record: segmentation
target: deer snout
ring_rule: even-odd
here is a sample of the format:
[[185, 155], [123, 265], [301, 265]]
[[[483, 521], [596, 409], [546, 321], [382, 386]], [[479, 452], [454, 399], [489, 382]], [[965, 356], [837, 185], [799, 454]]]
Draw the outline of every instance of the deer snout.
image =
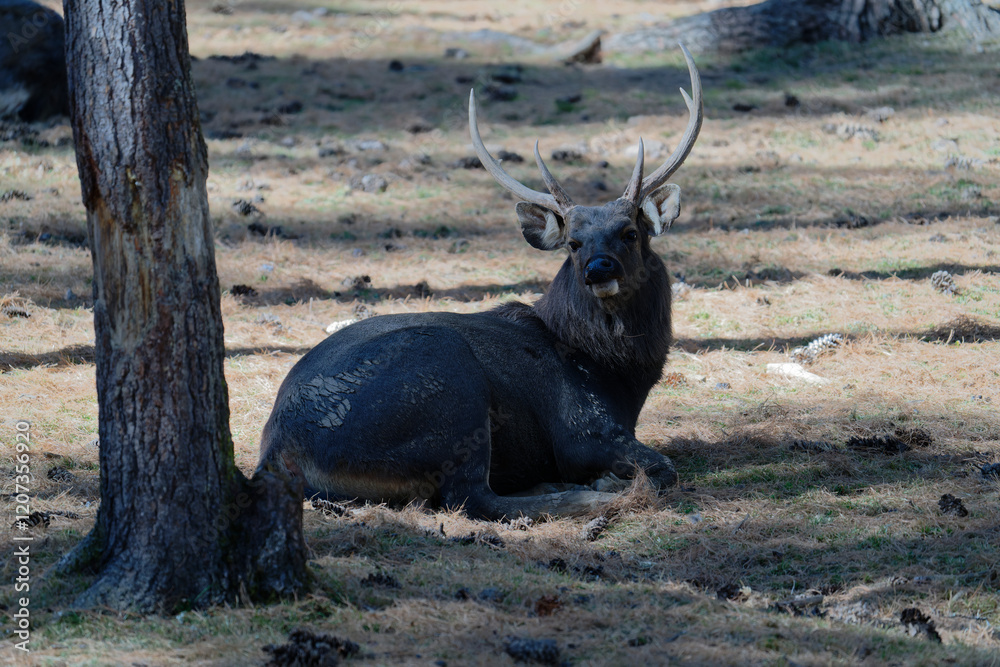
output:
[[586, 265], [584, 272], [585, 283], [596, 297], [604, 299], [617, 295], [620, 289], [619, 280], [624, 277], [624, 270], [619, 261], [604, 255], [594, 255]]
[[617, 260], [605, 255], [594, 255], [587, 264], [585, 268], [584, 275], [585, 283], [588, 285], [598, 284], [620, 279], [624, 277], [624, 270], [621, 264]]

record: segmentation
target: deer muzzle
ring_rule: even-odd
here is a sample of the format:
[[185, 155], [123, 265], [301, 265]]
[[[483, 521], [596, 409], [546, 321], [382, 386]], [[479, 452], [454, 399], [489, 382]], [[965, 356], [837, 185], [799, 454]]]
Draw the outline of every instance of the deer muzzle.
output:
[[619, 293], [619, 282], [624, 276], [624, 270], [620, 262], [606, 255], [596, 255], [590, 259], [585, 268], [584, 275], [585, 283], [598, 298], [607, 298]]

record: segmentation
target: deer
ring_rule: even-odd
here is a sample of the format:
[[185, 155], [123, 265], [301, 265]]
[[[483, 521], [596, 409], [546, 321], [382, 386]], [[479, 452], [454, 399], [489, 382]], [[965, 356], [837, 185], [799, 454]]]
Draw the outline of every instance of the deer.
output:
[[649, 244], [680, 215], [680, 187], [665, 182], [685, 162], [701, 130], [703, 115], [701, 81], [691, 53], [681, 44], [691, 81], [691, 96], [681, 87], [689, 118], [682, 138], [665, 162], [645, 178], [642, 139], [632, 174], [621, 198], [598, 206], [576, 205], [543, 162], [536, 140], [533, 154], [548, 193], [534, 190], [511, 177], [485, 147], [479, 131], [475, 90], [470, 91], [468, 118], [474, 151], [495, 182], [519, 199], [514, 209], [525, 241], [540, 251], [566, 250], [567, 256], [545, 293], [532, 305], [513, 300], [481, 313], [432, 312], [375, 316], [335, 331], [300, 359], [282, 382], [260, 441], [260, 465], [302, 480], [306, 496], [335, 500], [362, 500], [399, 506], [415, 503], [460, 510], [473, 519], [494, 520], [585, 515], [599, 512], [619, 496], [600, 480], [628, 481], [641, 473], [660, 491], [673, 486], [679, 479], [671, 459], [637, 440], [635, 430], [644, 401], [661, 376], [672, 340], [670, 279], [665, 264]]

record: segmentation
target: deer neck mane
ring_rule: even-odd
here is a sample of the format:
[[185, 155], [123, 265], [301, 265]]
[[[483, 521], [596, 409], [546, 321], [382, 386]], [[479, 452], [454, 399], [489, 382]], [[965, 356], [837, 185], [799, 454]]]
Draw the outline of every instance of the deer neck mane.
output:
[[572, 349], [582, 351], [609, 370], [621, 374], [649, 373], [659, 377], [672, 340], [670, 320], [670, 285], [666, 268], [656, 255], [647, 250], [648, 278], [639, 285], [627, 300], [613, 302], [615, 307], [609, 308], [586, 291], [578, 281], [569, 258], [563, 265], [544, 296], [535, 303], [534, 310], [550, 331], [564, 344]]

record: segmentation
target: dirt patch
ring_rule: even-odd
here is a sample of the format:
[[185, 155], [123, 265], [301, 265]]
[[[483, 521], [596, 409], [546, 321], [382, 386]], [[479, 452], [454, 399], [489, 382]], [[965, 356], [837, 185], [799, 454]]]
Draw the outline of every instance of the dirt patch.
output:
[[918, 608], [913, 607], [905, 609], [900, 613], [900, 621], [912, 636], [923, 635], [934, 642], [941, 643], [942, 639], [935, 626], [934, 621]]
[[316, 633], [306, 629], [296, 629], [291, 632], [287, 643], [279, 645], [265, 645], [262, 650], [270, 656], [270, 660], [266, 663], [268, 667], [331, 667], [338, 664], [341, 659], [352, 657], [360, 652], [360, 646], [349, 640], [343, 640], [328, 634]]
[[561, 651], [554, 639], [537, 639], [516, 637], [507, 639], [504, 648], [505, 652], [518, 662], [555, 665], [559, 663]]
[[929, 340], [940, 341], [946, 344], [954, 342], [969, 343], [979, 343], [1000, 340], [1000, 325], [979, 318], [962, 315], [929, 331], [923, 338]]
[[900, 439], [893, 435], [883, 435], [871, 437], [855, 437], [848, 440], [845, 444], [848, 448], [856, 450], [875, 454], [896, 455], [907, 451], [911, 448]]
[[938, 502], [938, 506], [943, 514], [949, 514], [960, 517], [966, 517], [969, 513], [961, 499], [957, 498], [950, 494], [943, 494]]

